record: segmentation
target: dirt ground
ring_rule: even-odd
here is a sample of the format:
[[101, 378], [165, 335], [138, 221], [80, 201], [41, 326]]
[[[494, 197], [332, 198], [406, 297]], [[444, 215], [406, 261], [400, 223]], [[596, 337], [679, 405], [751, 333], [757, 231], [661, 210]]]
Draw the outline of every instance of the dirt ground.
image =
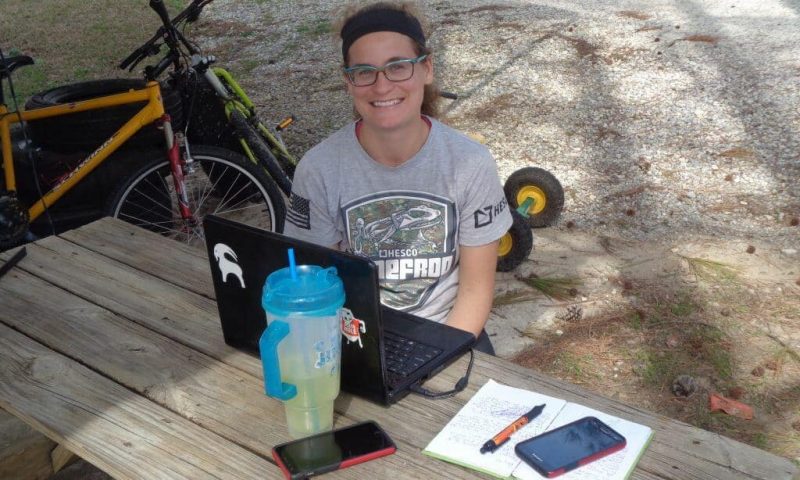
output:
[[[715, 238], [697, 239], [677, 244], [659, 244], [591, 234], [567, 227], [536, 230], [536, 251], [516, 272], [501, 275], [490, 330], [499, 353], [520, 364], [572, 382], [596, 392], [711, 430], [800, 462], [800, 271], [797, 254], [758, 244]], [[709, 410], [709, 393], [717, 393], [752, 406], [756, 415], [751, 421]], [[689, 375], [696, 391], [687, 397], [673, 393], [673, 384], [680, 375]]]

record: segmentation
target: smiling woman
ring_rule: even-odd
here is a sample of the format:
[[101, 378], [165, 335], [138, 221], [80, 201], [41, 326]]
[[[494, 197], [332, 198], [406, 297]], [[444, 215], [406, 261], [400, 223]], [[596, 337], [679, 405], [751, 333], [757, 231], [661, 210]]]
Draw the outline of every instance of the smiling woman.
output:
[[310, 150], [297, 166], [285, 232], [304, 240], [348, 250], [373, 259], [379, 266], [382, 304], [467, 331], [477, 337], [476, 349], [494, 353], [484, 328], [491, 306], [499, 240], [512, 223], [493, 157], [485, 147], [436, 120], [436, 98], [434, 54], [426, 45], [426, 34], [418, 15], [408, 4], [376, 3], [348, 13], [340, 24], [343, 63], [342, 76], [358, 118]]

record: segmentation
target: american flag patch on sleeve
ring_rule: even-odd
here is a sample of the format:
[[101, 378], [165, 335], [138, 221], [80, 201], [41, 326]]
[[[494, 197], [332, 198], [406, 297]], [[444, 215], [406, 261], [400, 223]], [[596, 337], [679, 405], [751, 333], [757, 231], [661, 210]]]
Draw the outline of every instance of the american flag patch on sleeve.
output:
[[290, 205], [289, 210], [287, 213], [287, 220], [297, 227], [300, 228], [310, 230], [310, 204], [308, 199], [301, 197], [293, 192], [292, 193], [290, 199]]

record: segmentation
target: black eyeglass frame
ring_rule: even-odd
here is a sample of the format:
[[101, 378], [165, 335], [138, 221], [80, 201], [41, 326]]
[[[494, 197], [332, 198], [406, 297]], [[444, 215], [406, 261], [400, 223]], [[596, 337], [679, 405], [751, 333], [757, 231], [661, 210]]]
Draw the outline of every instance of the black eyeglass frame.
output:
[[[428, 58], [429, 54], [424, 54], [415, 58], [394, 60], [387, 63], [381, 67], [376, 67], [372, 65], [360, 64], [349, 67], [343, 67], [343, 71], [347, 79], [353, 86], [360, 87], [364, 87], [374, 85], [377, 81], [379, 73], [382, 71], [387, 80], [394, 82], [401, 82], [410, 79], [414, 74], [414, 66]], [[386, 73], [386, 69], [394, 65], [400, 64], [407, 63], [411, 65], [411, 74], [406, 78], [398, 80], [391, 79]], [[373, 82], [366, 84], [356, 84], [352, 74], [358, 71], [370, 71], [375, 73]]]

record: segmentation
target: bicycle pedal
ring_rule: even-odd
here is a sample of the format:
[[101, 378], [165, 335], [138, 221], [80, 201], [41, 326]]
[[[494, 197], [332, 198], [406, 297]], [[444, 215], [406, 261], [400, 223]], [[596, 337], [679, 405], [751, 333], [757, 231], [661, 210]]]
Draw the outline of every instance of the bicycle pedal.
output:
[[294, 121], [295, 120], [293, 116], [289, 116], [284, 119], [276, 125], [275, 130], [280, 131], [286, 128], [291, 125]]

